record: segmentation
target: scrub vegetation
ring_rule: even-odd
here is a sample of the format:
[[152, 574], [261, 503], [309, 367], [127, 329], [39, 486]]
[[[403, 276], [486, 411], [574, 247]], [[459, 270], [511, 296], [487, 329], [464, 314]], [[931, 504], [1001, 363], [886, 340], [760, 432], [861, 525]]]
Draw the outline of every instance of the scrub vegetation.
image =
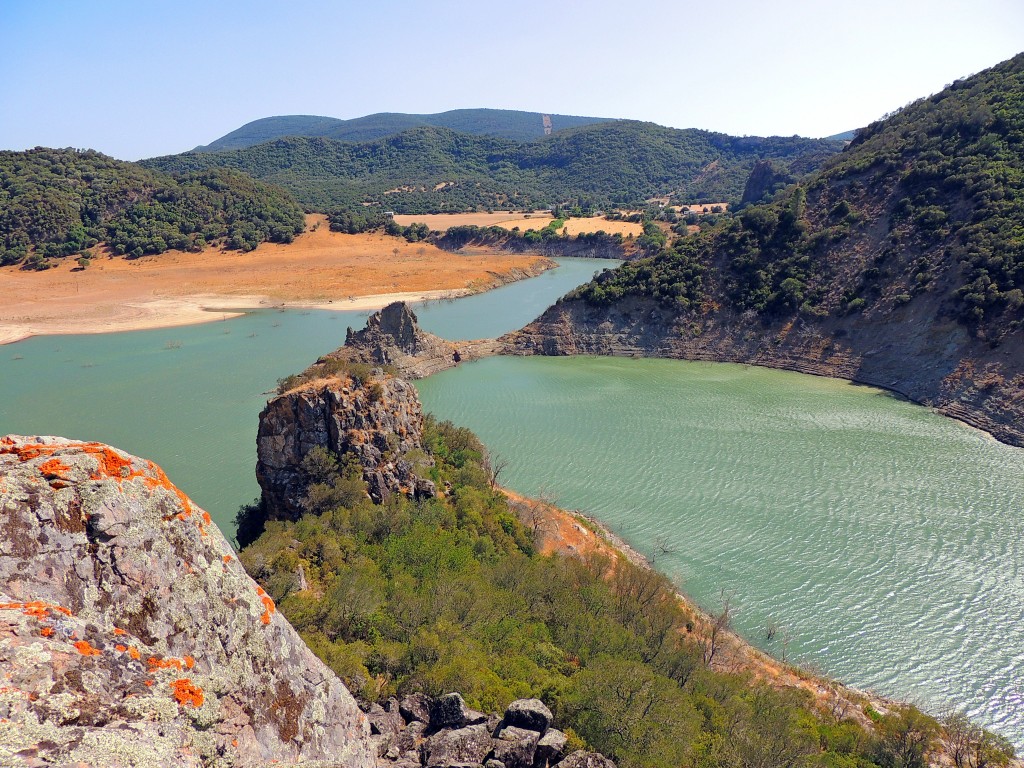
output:
[[[418, 470], [447, 491], [442, 498], [414, 501], [396, 495], [380, 506], [369, 501], [357, 462], [314, 448], [302, 463], [309, 480], [305, 515], [296, 522], [267, 522], [261, 536], [252, 542], [254, 507], [240, 510], [241, 560], [311, 647], [359, 696], [372, 701], [419, 690], [435, 696], [457, 689], [475, 707], [497, 712], [517, 697], [543, 698], [574, 739], [610, 755], [624, 768], [664, 766], [790, 766], [922, 768], [951, 735], [938, 722], [909, 706], [881, 714], [868, 707], [856, 713], [815, 703], [807, 691], [774, 688], [745, 676], [713, 670], [708, 642], [666, 578], [621, 559], [542, 556], [535, 551], [529, 529], [515, 517], [494, 479], [485, 449], [469, 430], [427, 418]], [[991, 766], [1006, 765], [1013, 751], [1007, 743], [960, 718], [955, 720], [957, 744], [966, 737]], [[874, 720], [870, 730], [859, 723]]]

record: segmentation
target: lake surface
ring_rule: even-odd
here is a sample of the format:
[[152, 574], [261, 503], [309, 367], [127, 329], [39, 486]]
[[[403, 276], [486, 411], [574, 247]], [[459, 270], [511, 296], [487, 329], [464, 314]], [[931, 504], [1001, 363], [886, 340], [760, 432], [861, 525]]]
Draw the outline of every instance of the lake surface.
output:
[[[279, 379], [302, 370], [323, 354], [343, 345], [347, 327], [363, 327], [368, 312], [259, 310], [236, 319], [193, 326], [115, 334], [39, 337], [0, 347], [0, 434], [47, 434], [104, 442], [156, 462], [228, 533], [238, 507], [259, 494], [255, 473], [257, 417]], [[620, 262], [597, 259], [556, 259], [560, 266], [535, 278], [454, 302], [435, 303], [420, 309], [425, 330], [451, 332], [453, 315], [476, 337], [498, 335], [526, 324], [560, 296], [589, 279], [599, 270]], [[466, 317], [466, 304], [482, 319], [478, 323]]]
[[[583, 358], [494, 358], [467, 365], [417, 383], [428, 409], [474, 429], [493, 451], [511, 460], [502, 480], [519, 492], [549, 492], [563, 505], [593, 513], [644, 553], [660, 538], [674, 550], [656, 559], [700, 604], [714, 611], [724, 590], [731, 593], [739, 631], [776, 654], [787, 656], [851, 683], [938, 709], [951, 700], [966, 703], [971, 712], [1024, 747], [1024, 451], [996, 443], [978, 432], [875, 390], [837, 381], [750, 367], [674, 361]], [[366, 313], [260, 311], [235, 320], [185, 328], [111, 335], [39, 338], [0, 348], [0, 432], [45, 433], [100, 440], [154, 460], [227, 530], [236, 508], [258, 494], [254, 478], [256, 417], [277, 379], [298, 370], [343, 341], [346, 326], [361, 327]], [[608, 263], [566, 260], [558, 271], [466, 300], [432, 305], [421, 313], [425, 328], [456, 338], [491, 336], [523, 325], [553, 300]], [[759, 642], [768, 623], [780, 627], [773, 643]]]
[[[559, 505], [592, 514], [649, 557], [659, 539], [675, 550], [656, 556], [656, 563], [708, 610], [721, 606], [722, 590], [731, 595], [738, 631], [761, 647], [859, 686], [918, 702], [936, 712], [952, 701], [969, 702], [971, 714], [1024, 744], [1024, 450], [1008, 447], [958, 423], [874, 389], [845, 382], [749, 366], [675, 361], [583, 358], [490, 358], [418, 382], [425, 409], [473, 429], [491, 450], [511, 461], [501, 479], [521, 493], [553, 495]], [[769, 624], [779, 627], [773, 643], [763, 641]]]

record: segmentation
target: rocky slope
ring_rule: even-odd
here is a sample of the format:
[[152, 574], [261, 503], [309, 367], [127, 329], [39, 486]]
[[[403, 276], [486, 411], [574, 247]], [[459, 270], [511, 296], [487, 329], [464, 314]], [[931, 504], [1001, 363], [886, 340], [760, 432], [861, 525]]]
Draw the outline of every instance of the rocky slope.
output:
[[195, 505], [152, 463], [101, 444], [74, 442], [59, 437], [0, 437], [0, 660], [0, 765], [201, 766], [263, 766], [275, 763], [361, 768], [375, 764], [367, 721], [344, 686], [305, 646], [263, 590], [248, 577], [209, 515]]
[[470, 768], [546, 768], [557, 765], [561, 768], [615, 768], [615, 763], [599, 754], [580, 750], [568, 752], [566, 734], [552, 727], [552, 713], [539, 699], [522, 699], [511, 702], [503, 716], [489, 715], [470, 709], [460, 694], [452, 692], [432, 699], [422, 694], [412, 694], [399, 701], [392, 697], [383, 705], [371, 705], [367, 709], [382, 765], [397, 768], [447, 768], [451, 766]]
[[433, 484], [417, 476], [413, 465], [414, 455], [423, 455], [420, 441], [423, 416], [417, 394], [412, 385], [379, 369], [368, 372], [347, 372], [303, 384], [270, 400], [260, 415], [257, 443], [257, 479], [261, 487], [265, 514], [272, 519], [298, 519], [303, 512], [303, 499], [315, 480], [304, 460], [317, 447], [335, 456], [354, 455], [358, 461], [372, 498], [379, 503], [394, 493], [429, 497], [437, 494]]
[[303, 373], [285, 380], [281, 393], [269, 401], [261, 414], [257, 438], [257, 478], [262, 490], [262, 519], [298, 519], [303, 512], [305, 499], [316, 479], [305, 460], [317, 447], [336, 457], [355, 456], [373, 501], [380, 503], [396, 492], [411, 497], [433, 497], [437, 491], [433, 484], [416, 474], [416, 462], [430, 463], [421, 444], [423, 414], [415, 387], [394, 374], [417, 379], [466, 361], [497, 353], [504, 347], [495, 340], [451, 342], [420, 330], [415, 314], [403, 302], [396, 302], [373, 314], [362, 331], [348, 330], [345, 346], [321, 358]]
[[706, 316], [677, 312], [655, 300], [629, 296], [609, 306], [595, 306], [579, 299], [560, 302], [523, 329], [502, 338], [504, 354], [562, 355], [591, 354], [744, 363], [841, 378], [886, 388], [992, 434], [999, 440], [1014, 445], [1024, 445], [1024, 346], [1017, 337], [995, 349], [971, 339], [967, 330], [952, 320], [936, 321], [926, 301], [903, 309], [887, 320], [873, 322], [871, 318], [816, 321], [799, 318], [767, 325], [738, 313], [723, 311]]
[[985, 430], [1009, 444], [1024, 445], [1024, 108], [1024, 54], [918, 101], [861, 131], [842, 153], [767, 204], [752, 205], [697, 236], [682, 238], [654, 258], [631, 262], [581, 288], [508, 342], [522, 354], [632, 354], [751, 363], [852, 379], [886, 387]]

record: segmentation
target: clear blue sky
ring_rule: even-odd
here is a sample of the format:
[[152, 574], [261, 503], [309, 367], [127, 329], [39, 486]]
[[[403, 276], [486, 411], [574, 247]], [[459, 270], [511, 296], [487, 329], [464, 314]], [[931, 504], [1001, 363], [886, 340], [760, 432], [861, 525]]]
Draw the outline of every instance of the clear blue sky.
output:
[[0, 0], [0, 149], [22, 149], [38, 145], [91, 147], [126, 160], [178, 152], [209, 142], [251, 120], [271, 115], [314, 114], [348, 118], [381, 111], [424, 113], [458, 108], [487, 107], [645, 120], [680, 128], [697, 127], [737, 134], [822, 136], [861, 126], [891, 110], [1024, 50], [1023, 0], [735, 0], [720, 4], [689, 0], [439, 1], [196, 0]]

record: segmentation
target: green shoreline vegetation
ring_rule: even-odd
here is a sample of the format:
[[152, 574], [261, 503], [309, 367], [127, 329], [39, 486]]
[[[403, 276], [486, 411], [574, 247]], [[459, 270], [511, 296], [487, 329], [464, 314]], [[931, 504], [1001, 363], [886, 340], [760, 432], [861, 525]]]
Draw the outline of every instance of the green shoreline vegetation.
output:
[[1021, 330], [1024, 318], [1024, 54], [955, 84], [858, 131], [850, 146], [800, 183], [780, 191], [770, 203], [748, 206], [692, 237], [681, 238], [653, 258], [604, 275], [570, 295], [596, 305], [608, 305], [626, 296], [653, 297], [682, 313], [713, 302], [739, 313], [750, 312], [768, 324], [795, 317], [815, 321], [897, 309], [928, 293], [948, 298], [949, 314], [994, 346]]
[[304, 516], [296, 522], [267, 521], [261, 533], [259, 502], [238, 512], [241, 560], [311, 647], [362, 698], [375, 702], [394, 694], [421, 691], [433, 695], [459, 690], [472, 706], [498, 712], [513, 699], [536, 696], [549, 705], [575, 745], [588, 745], [614, 758], [622, 768], [673, 766], [821, 766], [825, 768], [923, 768], [945, 743], [958, 768], [1006, 766], [1015, 754], [1011, 744], [954, 713], [940, 722], [907, 705], [883, 714], [867, 706], [863, 713], [875, 723], [871, 732], [839, 709], [824, 711], [806, 691], [778, 690], [746, 676], [711, 670], [707, 645], [667, 577], [625, 561], [538, 555], [529, 533], [494, 484], [486, 449], [469, 430], [427, 417], [420, 471], [448, 492], [442, 498], [414, 501], [396, 495], [380, 506], [369, 501], [357, 461], [314, 448], [302, 463], [308, 483]]

